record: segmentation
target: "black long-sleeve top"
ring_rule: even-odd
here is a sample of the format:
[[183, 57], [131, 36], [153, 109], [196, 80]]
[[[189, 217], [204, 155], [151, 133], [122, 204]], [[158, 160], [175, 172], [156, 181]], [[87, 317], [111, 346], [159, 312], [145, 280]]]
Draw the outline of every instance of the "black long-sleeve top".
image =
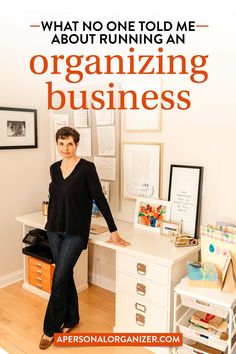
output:
[[54, 232], [66, 232], [70, 234], [79, 235], [84, 239], [84, 249], [86, 249], [88, 241], [91, 219], [93, 199], [107, 222], [107, 224], [110, 232], [116, 231], [117, 229], [111, 213], [110, 208], [102, 190], [102, 189], [94, 163], [93, 163], [81, 158], [69, 176], [64, 178], [60, 167], [62, 161], [55, 162], [50, 168], [51, 182], [49, 185], [49, 195], [48, 218], [45, 227], [46, 230]]

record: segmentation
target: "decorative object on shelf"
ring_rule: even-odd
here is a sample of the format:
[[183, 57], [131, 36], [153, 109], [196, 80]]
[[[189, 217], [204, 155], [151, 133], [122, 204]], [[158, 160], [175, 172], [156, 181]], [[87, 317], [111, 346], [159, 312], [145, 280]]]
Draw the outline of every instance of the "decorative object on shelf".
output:
[[229, 251], [222, 270], [222, 285], [221, 290], [224, 292], [229, 292], [231, 293], [235, 291], [236, 287], [236, 277], [234, 269], [235, 269], [233, 265], [233, 260], [230, 251]]
[[43, 201], [42, 204], [42, 214], [43, 216], [47, 216], [48, 214], [48, 201]]
[[191, 263], [193, 262], [187, 262], [187, 272], [190, 286], [200, 287], [215, 288], [219, 286], [219, 281], [217, 269], [213, 263], [201, 262], [202, 263], [198, 262]]
[[137, 228], [143, 229], [160, 233], [160, 228], [162, 220], [169, 220], [170, 216], [171, 207], [171, 203], [168, 201], [159, 200], [147, 198], [137, 198], [136, 202], [134, 222], [134, 226]]
[[182, 224], [181, 222], [169, 221], [162, 221], [161, 224], [161, 233], [166, 235], [170, 235], [170, 232], [180, 232], [181, 234], [182, 228]]
[[171, 238], [171, 242], [177, 247], [185, 247], [194, 246], [198, 245], [198, 240], [184, 233], [181, 233], [177, 231], [169, 231], [169, 235]]
[[212, 225], [212, 224], [207, 225], [207, 227], [209, 227], [211, 229], [223, 232], [227, 235], [227, 233], [234, 234], [236, 234], [236, 225], [229, 223], [223, 222], [219, 222], [219, 221]]
[[149, 198], [161, 198], [162, 165], [162, 144], [154, 143], [123, 143], [123, 177], [122, 184], [123, 195], [125, 198], [134, 199], [138, 197]]
[[236, 245], [236, 233], [233, 231], [232, 233], [232, 227], [226, 226], [222, 229], [221, 230], [215, 225], [209, 225], [205, 226], [201, 225], [200, 231], [200, 235], [203, 236], [212, 237], [210, 238], [217, 239], [223, 241], [224, 241], [231, 243], [235, 243]]
[[203, 168], [198, 166], [175, 165], [171, 165], [170, 171], [169, 190], [168, 200], [172, 201], [172, 219], [181, 221], [182, 219], [183, 227], [182, 231], [193, 237], [197, 237], [198, 230], [200, 211], [200, 204], [202, 184]]
[[4, 107], [0, 107], [0, 149], [17, 149], [36, 148], [38, 147], [37, 134], [37, 110], [33, 109], [14, 108]]
[[224, 228], [225, 231], [221, 231], [213, 225], [209, 225], [205, 226], [201, 225], [200, 229], [201, 249], [201, 255], [202, 261], [206, 262], [210, 262], [214, 263], [216, 267], [220, 277], [222, 276], [222, 271], [225, 266], [226, 259], [230, 251], [232, 259], [235, 264], [236, 260], [236, 234], [232, 232], [231, 228], [229, 229], [225, 227]]
[[189, 321], [191, 323], [199, 327], [201, 327], [205, 329], [211, 329], [216, 330], [222, 332], [226, 332], [227, 330], [227, 323], [222, 317], [216, 316], [212, 314], [197, 310], [191, 317]]
[[93, 217], [97, 217], [101, 216], [101, 213], [94, 200], [93, 199], [92, 211], [92, 215]]

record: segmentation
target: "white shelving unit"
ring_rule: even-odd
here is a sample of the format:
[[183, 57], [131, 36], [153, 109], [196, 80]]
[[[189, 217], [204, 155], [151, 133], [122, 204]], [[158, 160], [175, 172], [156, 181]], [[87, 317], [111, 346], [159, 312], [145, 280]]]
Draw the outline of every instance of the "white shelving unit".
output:
[[[223, 353], [232, 354], [236, 354], [236, 294], [232, 293], [225, 293], [220, 291], [220, 289], [208, 288], [200, 288], [190, 287], [188, 284], [188, 279], [184, 278], [174, 289], [174, 331], [183, 333], [183, 346], [175, 349], [174, 353], [183, 354], [193, 353], [194, 354], [204, 354], [210, 353], [207, 351], [196, 349], [191, 346], [192, 343], [197, 342], [204, 344], [215, 349], [221, 350]], [[199, 310], [217, 316], [224, 318], [228, 322], [228, 326], [227, 330], [228, 338], [227, 340], [217, 338], [202, 328], [196, 327], [194, 329], [188, 326], [190, 317], [197, 310]]]

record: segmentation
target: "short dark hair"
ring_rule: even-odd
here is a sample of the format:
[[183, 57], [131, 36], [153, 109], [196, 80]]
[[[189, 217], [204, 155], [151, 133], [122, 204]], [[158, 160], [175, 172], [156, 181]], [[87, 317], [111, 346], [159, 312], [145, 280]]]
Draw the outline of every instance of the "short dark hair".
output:
[[58, 139], [66, 139], [71, 136], [73, 139], [75, 144], [77, 144], [78, 143], [80, 139], [80, 135], [77, 130], [74, 129], [70, 127], [66, 126], [61, 128], [56, 132], [56, 142], [58, 142]]

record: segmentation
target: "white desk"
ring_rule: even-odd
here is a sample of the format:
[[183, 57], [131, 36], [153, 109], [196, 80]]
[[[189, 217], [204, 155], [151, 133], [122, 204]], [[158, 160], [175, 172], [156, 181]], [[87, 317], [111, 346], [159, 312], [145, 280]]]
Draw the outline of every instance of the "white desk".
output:
[[[132, 244], [127, 247], [122, 247], [107, 243], [109, 236], [109, 232], [98, 235], [90, 235], [89, 242], [97, 245], [115, 250], [116, 256], [116, 320], [114, 331], [119, 332], [170, 332], [172, 329], [173, 289], [177, 284], [186, 274], [186, 262], [190, 260], [197, 260], [200, 246], [191, 247], [177, 248], [170, 242], [170, 238], [167, 236], [156, 234], [146, 231], [134, 229], [132, 224], [126, 222], [116, 221], [117, 226], [121, 235]], [[23, 224], [23, 236], [32, 228], [44, 228], [46, 218], [39, 212], [16, 217], [16, 219]], [[76, 279], [77, 288], [80, 290], [87, 288], [87, 249], [81, 256], [75, 268], [75, 279], [78, 267], [80, 279]], [[25, 269], [24, 288], [37, 293], [42, 296], [42, 291], [38, 289], [32, 289], [32, 286], [28, 284], [27, 275], [27, 264], [24, 260]], [[168, 348], [157, 348], [156, 352], [161, 353], [168, 353]], [[103, 219], [96, 219], [93, 223], [106, 223]]]

